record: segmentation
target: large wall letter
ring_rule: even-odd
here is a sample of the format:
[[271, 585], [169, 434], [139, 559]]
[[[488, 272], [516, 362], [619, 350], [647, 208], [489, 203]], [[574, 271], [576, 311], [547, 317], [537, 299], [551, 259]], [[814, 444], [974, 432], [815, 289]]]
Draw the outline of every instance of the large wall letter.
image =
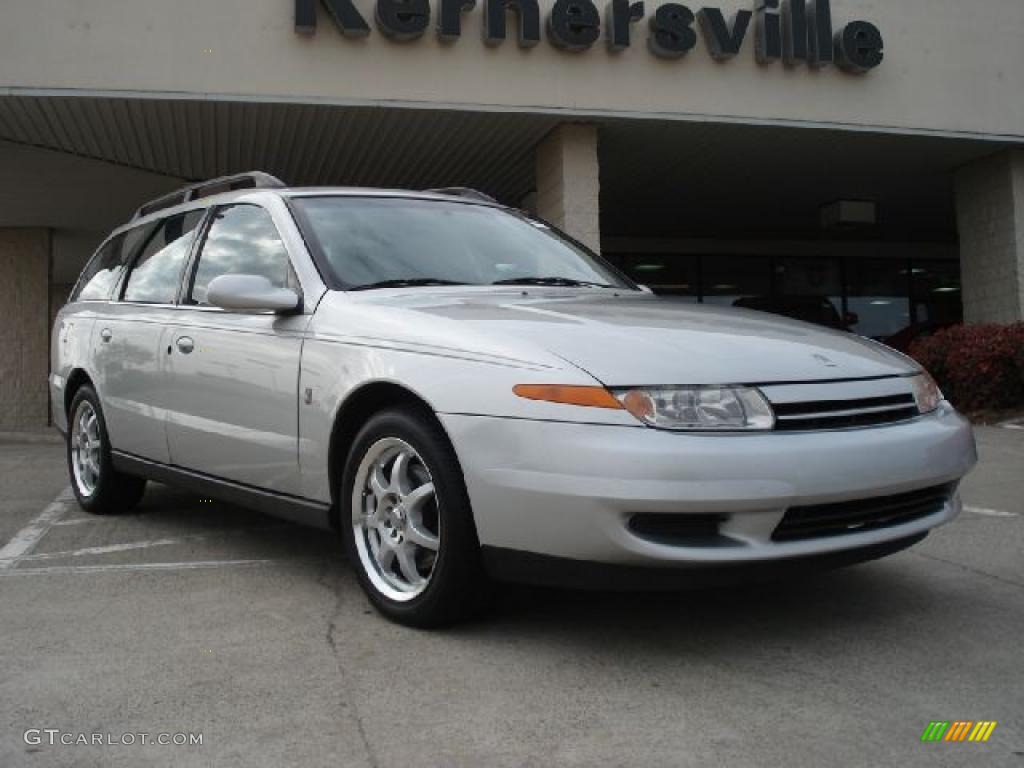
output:
[[[348, 37], [363, 37], [369, 34], [370, 29], [368, 24], [350, 0], [321, 0], [324, 6], [341, 33]], [[316, 7], [316, 0], [295, 0], [295, 29], [297, 33], [308, 35], [314, 34], [317, 26]]]
[[659, 7], [649, 22], [651, 32], [647, 42], [652, 53], [663, 58], [678, 58], [692, 50], [697, 41], [697, 35], [693, 28], [694, 14], [687, 7], [673, 3], [668, 3]]
[[630, 2], [630, 0], [612, 0], [608, 4], [606, 10], [606, 34], [608, 47], [612, 51], [620, 51], [630, 46], [630, 41], [631, 24], [642, 19], [645, 13], [644, 2]]
[[461, 14], [472, 10], [476, 4], [475, 0], [440, 0], [440, 8], [438, 22], [436, 27], [438, 38], [445, 42], [453, 42], [461, 36]]
[[731, 32], [720, 9], [716, 8], [702, 8], [697, 15], [699, 23], [712, 57], [717, 60], [726, 60], [736, 55], [739, 51], [748, 29], [752, 13], [746, 10], [738, 11], [734, 19]]
[[592, 0], [556, 0], [548, 17], [547, 29], [550, 40], [555, 46], [571, 52], [579, 52], [590, 48], [600, 35], [600, 15]]
[[784, 39], [783, 52], [784, 60], [787, 64], [792, 65], [806, 61], [808, 57], [808, 26], [805, 0], [784, 0], [783, 11], [783, 33]]
[[761, 4], [756, 8], [755, 31], [755, 52], [756, 60], [761, 64], [767, 64], [779, 60], [782, 56], [782, 33], [781, 18], [778, 13], [779, 5], [779, 0], [760, 0]]
[[513, 10], [518, 14], [518, 43], [520, 47], [529, 48], [540, 42], [540, 16], [537, 0], [484, 0], [484, 42], [489, 45], [498, 45], [506, 39], [506, 11]]
[[863, 73], [880, 65], [884, 57], [883, 48], [883, 40], [880, 30], [873, 24], [863, 21], [853, 21], [836, 34], [836, 52], [838, 65], [845, 70], [855, 73]]
[[808, 7], [808, 21], [810, 29], [810, 41], [809, 62], [812, 67], [822, 67], [833, 62], [833, 37], [831, 15], [830, 0], [813, 0]]
[[429, 0], [377, 0], [375, 8], [375, 20], [382, 33], [389, 38], [398, 41], [405, 41], [415, 39], [421, 36], [428, 27], [430, 19], [430, 9]]

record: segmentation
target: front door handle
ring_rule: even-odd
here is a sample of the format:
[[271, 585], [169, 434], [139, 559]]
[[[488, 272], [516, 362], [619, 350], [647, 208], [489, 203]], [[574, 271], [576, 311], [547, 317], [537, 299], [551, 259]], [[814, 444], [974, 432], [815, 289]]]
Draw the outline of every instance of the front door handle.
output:
[[192, 338], [185, 336], [177, 338], [176, 344], [179, 351], [183, 354], [190, 354], [194, 348], [194, 342]]
[[101, 332], [101, 338], [103, 342], [110, 342], [112, 338], [112, 331], [108, 328], [104, 328]]

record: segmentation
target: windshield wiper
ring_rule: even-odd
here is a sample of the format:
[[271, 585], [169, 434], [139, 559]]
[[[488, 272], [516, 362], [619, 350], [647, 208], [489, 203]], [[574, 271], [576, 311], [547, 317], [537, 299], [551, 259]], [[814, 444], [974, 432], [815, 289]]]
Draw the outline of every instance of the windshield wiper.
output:
[[400, 279], [395, 279], [385, 280], [353, 287], [348, 289], [353, 291], [383, 288], [406, 287], [433, 286], [444, 286], [467, 285], [466, 283], [441, 279], [431, 278], [404, 278]]
[[520, 277], [494, 281], [492, 285], [528, 285], [547, 286], [570, 287], [592, 287], [613, 288], [617, 286], [593, 282], [582, 281], [570, 278], [562, 277]]

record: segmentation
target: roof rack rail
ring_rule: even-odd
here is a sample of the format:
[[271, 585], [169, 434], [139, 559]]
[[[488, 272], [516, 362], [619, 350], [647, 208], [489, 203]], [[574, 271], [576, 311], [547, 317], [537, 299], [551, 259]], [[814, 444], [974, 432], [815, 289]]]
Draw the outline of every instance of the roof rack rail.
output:
[[468, 198], [490, 203], [497, 203], [498, 201], [491, 196], [477, 190], [465, 187], [446, 187], [442, 188], [436, 188], [424, 190], [425, 192], [430, 193]]
[[281, 180], [271, 175], [257, 171], [252, 171], [213, 179], [188, 186], [150, 201], [139, 208], [133, 217], [134, 220], [161, 210], [195, 200], [230, 191], [249, 189], [278, 189], [286, 186]]

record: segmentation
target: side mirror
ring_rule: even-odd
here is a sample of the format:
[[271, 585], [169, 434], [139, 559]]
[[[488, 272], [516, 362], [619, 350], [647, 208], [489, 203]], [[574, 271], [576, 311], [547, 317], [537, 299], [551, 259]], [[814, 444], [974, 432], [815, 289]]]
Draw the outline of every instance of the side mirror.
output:
[[300, 305], [300, 297], [292, 290], [276, 287], [265, 277], [257, 275], [236, 275], [222, 275], [211, 280], [207, 288], [207, 300], [209, 304], [225, 309], [238, 310], [259, 310], [277, 312], [287, 312], [296, 310]]
[[846, 312], [843, 316], [843, 322], [846, 327], [850, 327], [859, 323], [859, 315], [854, 312]]

